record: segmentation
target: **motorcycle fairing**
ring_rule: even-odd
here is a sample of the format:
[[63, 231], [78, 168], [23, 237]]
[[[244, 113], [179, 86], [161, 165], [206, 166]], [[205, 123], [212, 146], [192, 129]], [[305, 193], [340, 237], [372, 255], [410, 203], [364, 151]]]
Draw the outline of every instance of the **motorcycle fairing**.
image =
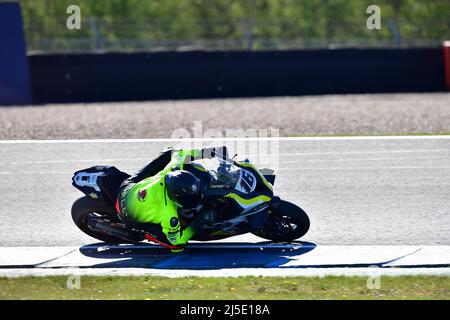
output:
[[113, 166], [95, 166], [77, 171], [72, 178], [72, 185], [79, 190], [88, 196], [94, 199], [101, 199], [113, 206], [115, 205], [116, 193], [121, 183], [130, 176]]
[[240, 214], [244, 214], [248, 211], [259, 205], [267, 202], [268, 204], [271, 200], [270, 196], [264, 195], [260, 195], [249, 198], [245, 198], [235, 193], [230, 193], [224, 196], [233, 199], [245, 210]]
[[[235, 162], [236, 165], [252, 172], [257, 178], [266, 188], [270, 193], [273, 193], [273, 188], [272, 184], [270, 184], [266, 178], [253, 164], [248, 161], [244, 161], [240, 162]], [[272, 173], [271, 177], [273, 177], [273, 182], [275, 177]]]

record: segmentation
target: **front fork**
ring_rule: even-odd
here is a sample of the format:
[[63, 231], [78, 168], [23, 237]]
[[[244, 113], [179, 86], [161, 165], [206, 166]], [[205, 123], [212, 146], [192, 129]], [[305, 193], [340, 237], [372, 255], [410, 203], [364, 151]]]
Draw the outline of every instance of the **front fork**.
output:
[[263, 210], [265, 212], [260, 212], [253, 215], [247, 217], [247, 219], [249, 223], [251, 231], [255, 231], [257, 232], [263, 230], [265, 225], [267, 222], [270, 216], [270, 209], [272, 208], [276, 208], [280, 205], [281, 201], [280, 197], [276, 196], [273, 196], [272, 198], [269, 206]]
[[277, 196], [273, 196], [271, 200], [271, 203], [270, 208], [276, 208], [280, 205], [282, 201], [281, 198]]

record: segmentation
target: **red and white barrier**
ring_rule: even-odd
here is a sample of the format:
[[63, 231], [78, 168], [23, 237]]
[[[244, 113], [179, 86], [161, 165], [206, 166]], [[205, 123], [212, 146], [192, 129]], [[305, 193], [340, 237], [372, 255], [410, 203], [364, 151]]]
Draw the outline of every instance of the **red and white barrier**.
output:
[[445, 41], [443, 44], [444, 58], [445, 78], [447, 90], [450, 91], [450, 41]]

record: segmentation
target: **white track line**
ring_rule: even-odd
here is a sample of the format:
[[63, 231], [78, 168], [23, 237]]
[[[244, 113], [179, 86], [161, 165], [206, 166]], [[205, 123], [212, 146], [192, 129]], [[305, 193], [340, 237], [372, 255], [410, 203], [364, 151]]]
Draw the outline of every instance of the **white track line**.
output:
[[[87, 163], [96, 162], [122, 162], [143, 161], [147, 161], [150, 159], [148, 158], [126, 158], [104, 159], [100, 158], [94, 159], [62, 160], [29, 161], [27, 161], [0, 162], [0, 164], [5, 165], [21, 165], [44, 164], [59, 164], [74, 163], [89, 162]], [[280, 161], [281, 163], [286, 164], [296, 164], [300, 163], [332, 162], [375, 161], [398, 160], [423, 159], [445, 159], [449, 157], [445, 156], [410, 156], [408, 157], [395, 157], [373, 158], [360, 158], [330, 159], [321, 159], [294, 161]], [[284, 153], [279, 154], [280, 157], [285, 157], [294, 154]], [[270, 161], [262, 161], [261, 162], [257, 162], [254, 164], [270, 164]], [[363, 154], [367, 153], [370, 154], [379, 152], [372, 152], [360, 152], [357, 154]], [[342, 153], [332, 153], [338, 155], [346, 155], [347, 151]], [[297, 155], [310, 155], [306, 153], [304, 154], [298, 153]], [[438, 150], [441, 151], [450, 151], [448, 150]], [[352, 155], [356, 153], [347, 153]], [[259, 155], [262, 157], [265, 155]]]
[[201, 142], [205, 141], [212, 142], [243, 141], [342, 141], [365, 140], [450, 140], [450, 135], [435, 135], [413, 136], [362, 136], [312, 137], [260, 137], [212, 138], [165, 138], [143, 139], [78, 139], [56, 140], [0, 140], [0, 144], [51, 144], [60, 143], [64, 144], [77, 143], [122, 143], [126, 142], [130, 143], [169, 142]]
[[370, 167], [304, 167], [282, 168], [278, 169], [278, 171], [287, 171], [306, 170], [310, 171], [311, 170], [329, 170], [333, 171], [340, 170], [368, 170], [366, 171], [375, 170], [388, 170], [392, 169], [399, 170], [419, 170], [423, 169], [430, 170], [439, 170], [443, 169], [445, 170], [450, 169], [450, 166], [380, 166], [376, 167], [375, 165]]

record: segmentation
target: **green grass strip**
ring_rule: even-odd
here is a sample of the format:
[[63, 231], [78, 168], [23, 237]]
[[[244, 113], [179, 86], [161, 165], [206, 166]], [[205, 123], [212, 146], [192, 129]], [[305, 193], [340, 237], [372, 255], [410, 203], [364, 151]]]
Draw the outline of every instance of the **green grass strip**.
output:
[[[46, 277], [0, 277], [0, 299], [146, 299], [150, 300], [169, 299], [279, 299], [450, 299], [450, 276], [381, 276], [378, 289], [375, 281], [370, 281], [368, 286], [368, 277], [357, 276], [353, 277], [338, 276], [316, 277], [263, 277], [209, 278], [195, 277], [175, 278], [135, 276], [128, 277], [116, 276], [81, 276], [79, 289], [74, 288], [69, 289], [67, 285], [68, 277], [62, 276], [50, 276]], [[76, 284], [75, 280], [68, 283]]]

